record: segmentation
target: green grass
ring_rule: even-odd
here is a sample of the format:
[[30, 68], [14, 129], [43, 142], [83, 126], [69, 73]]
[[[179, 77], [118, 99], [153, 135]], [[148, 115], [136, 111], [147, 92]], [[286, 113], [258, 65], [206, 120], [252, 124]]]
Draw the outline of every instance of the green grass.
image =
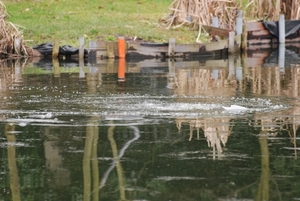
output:
[[159, 42], [167, 42], [170, 38], [174, 37], [177, 43], [194, 43], [197, 36], [197, 30], [191, 30], [186, 27], [168, 30], [157, 25], [158, 21], [169, 14], [169, 6], [173, 0], [21, 0], [20, 2], [9, 0], [4, 0], [9, 17], [6, 20], [24, 28], [23, 35], [27, 45], [31, 46], [53, 41], [53, 38], [59, 38], [62, 45], [67, 44], [69, 45], [78, 46], [78, 38], [84, 36], [86, 42], [100, 38], [110, 41], [116, 40], [117, 36], [136, 36], [148, 41]]

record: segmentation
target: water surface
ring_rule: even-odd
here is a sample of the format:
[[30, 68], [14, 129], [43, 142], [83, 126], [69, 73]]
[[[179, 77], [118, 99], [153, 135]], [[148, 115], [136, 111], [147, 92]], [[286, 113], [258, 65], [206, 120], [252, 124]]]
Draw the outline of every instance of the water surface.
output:
[[[223, 200], [300, 200], [300, 162], [298, 156], [300, 114], [299, 103], [299, 70], [297, 65], [287, 64], [283, 67], [279, 67], [275, 52], [267, 52], [264, 59], [251, 55], [245, 60], [232, 57], [220, 60], [172, 61], [151, 61], [127, 62], [126, 81], [120, 83], [117, 76], [118, 62], [102, 60], [79, 65], [75, 62], [41, 63], [3, 62], [1, 68], [0, 115], [0, 156], [0, 200], [73, 200], [97, 200], [101, 201], [122, 200], [164, 200], [168, 201]], [[244, 110], [225, 110], [232, 105], [243, 106]]]

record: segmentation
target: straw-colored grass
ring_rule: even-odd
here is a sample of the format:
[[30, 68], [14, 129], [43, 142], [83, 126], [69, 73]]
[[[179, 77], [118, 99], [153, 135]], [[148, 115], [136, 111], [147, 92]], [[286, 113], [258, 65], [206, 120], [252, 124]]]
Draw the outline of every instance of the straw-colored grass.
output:
[[[7, 21], [7, 14], [5, 5], [0, 0], [0, 58], [14, 57], [18, 57], [23, 55], [27, 55], [26, 49], [25, 48], [23, 44], [23, 40], [22, 33], [13, 23]], [[19, 43], [17, 42], [15, 41], [19, 41]]]
[[240, 3], [238, 3], [234, 0], [174, 0], [172, 4], [171, 4], [169, 8], [172, 12], [170, 16], [164, 19], [167, 28], [171, 27], [175, 28], [185, 24], [190, 24], [190, 23], [207, 25], [211, 25], [212, 19], [213, 17], [217, 17], [219, 20], [219, 28], [232, 29], [234, 30], [235, 26], [235, 21], [237, 10], [241, 8]]
[[196, 42], [202, 42], [201, 37], [202, 25], [211, 25], [213, 16], [218, 18], [218, 24], [220, 28], [235, 30], [235, 21], [237, 12], [241, 7], [241, 3], [238, 3], [234, 0], [174, 0], [172, 4], [171, 4], [169, 8], [171, 11], [171, 15], [164, 18], [161, 21], [167, 29], [173, 28], [177, 28], [188, 25], [193, 27], [199, 30], [198, 37], [196, 38]]
[[285, 14], [285, 19], [290, 20], [296, 20], [300, 18], [300, 0], [252, 0], [246, 5], [245, 9], [247, 10], [247, 15], [251, 18], [258, 19], [262, 19], [268, 21], [277, 21], [279, 17], [280, 14]]
[[163, 26], [168, 29], [174, 29], [187, 26], [198, 28], [199, 32], [196, 41], [201, 43], [200, 37], [202, 29], [202, 25], [212, 25], [212, 17], [218, 17], [219, 27], [221, 28], [235, 30], [236, 20], [238, 10], [243, 10], [244, 20], [252, 20], [254, 19], [268, 21], [277, 21], [280, 14], [285, 14], [285, 20], [292, 20], [299, 19], [300, 13], [300, 0], [249, 0], [251, 1], [243, 0], [174, 0], [169, 8], [171, 12], [171, 14], [161, 20]]

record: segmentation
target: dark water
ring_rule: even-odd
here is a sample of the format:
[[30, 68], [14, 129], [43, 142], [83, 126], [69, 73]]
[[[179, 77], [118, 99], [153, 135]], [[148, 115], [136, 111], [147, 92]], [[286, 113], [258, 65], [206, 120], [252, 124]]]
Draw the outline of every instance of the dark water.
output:
[[[300, 162], [298, 154], [300, 116], [299, 97], [300, 68], [296, 65], [298, 61], [286, 57], [286, 61], [294, 61], [279, 67], [277, 57], [267, 57], [275, 52], [249, 55], [248, 59], [233, 58], [216, 60], [176, 61], [151, 61], [127, 62], [126, 83], [119, 83], [117, 73], [118, 65], [117, 61], [99, 61], [79, 65], [75, 62], [43, 63], [1, 61], [0, 111], [1, 115], [0, 130], [0, 201], [18, 200], [75, 201], [84, 200], [102, 201], [125, 200], [177, 201], [246, 200], [300, 200]], [[223, 108], [233, 105], [244, 106], [246, 110], [227, 110]]]

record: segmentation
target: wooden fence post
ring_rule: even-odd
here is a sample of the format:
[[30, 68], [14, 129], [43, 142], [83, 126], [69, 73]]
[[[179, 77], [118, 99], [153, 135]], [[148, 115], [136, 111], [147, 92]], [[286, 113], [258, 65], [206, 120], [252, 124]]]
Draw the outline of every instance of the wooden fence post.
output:
[[246, 52], [247, 50], [247, 36], [248, 38], [247, 27], [245, 23], [243, 26], [243, 27], [241, 39], [241, 48], [243, 52]]
[[52, 58], [58, 58], [59, 52], [59, 39], [55, 38], [53, 43]]
[[79, 59], [83, 59], [84, 57], [84, 37], [80, 37], [79, 40]]
[[108, 42], [107, 45], [107, 50], [108, 58], [110, 59], [114, 59], [115, 58], [114, 49], [114, 43], [112, 42]]
[[236, 23], [236, 35], [242, 34], [243, 24], [243, 14], [242, 10], [238, 10], [237, 12]]
[[278, 63], [279, 69], [281, 73], [284, 73], [285, 63], [285, 44], [281, 44], [283, 43], [279, 44], [278, 51]]
[[279, 39], [279, 43], [285, 43], [285, 18], [284, 14], [280, 14], [279, 16], [279, 20], [278, 24], [279, 26], [278, 25]]
[[233, 32], [229, 32], [228, 43], [228, 52], [230, 53], [234, 53], [235, 50], [234, 43], [235, 32], [231, 31]]
[[175, 38], [170, 38], [169, 40], [168, 53], [169, 58], [170, 57], [174, 57], [175, 55]]

